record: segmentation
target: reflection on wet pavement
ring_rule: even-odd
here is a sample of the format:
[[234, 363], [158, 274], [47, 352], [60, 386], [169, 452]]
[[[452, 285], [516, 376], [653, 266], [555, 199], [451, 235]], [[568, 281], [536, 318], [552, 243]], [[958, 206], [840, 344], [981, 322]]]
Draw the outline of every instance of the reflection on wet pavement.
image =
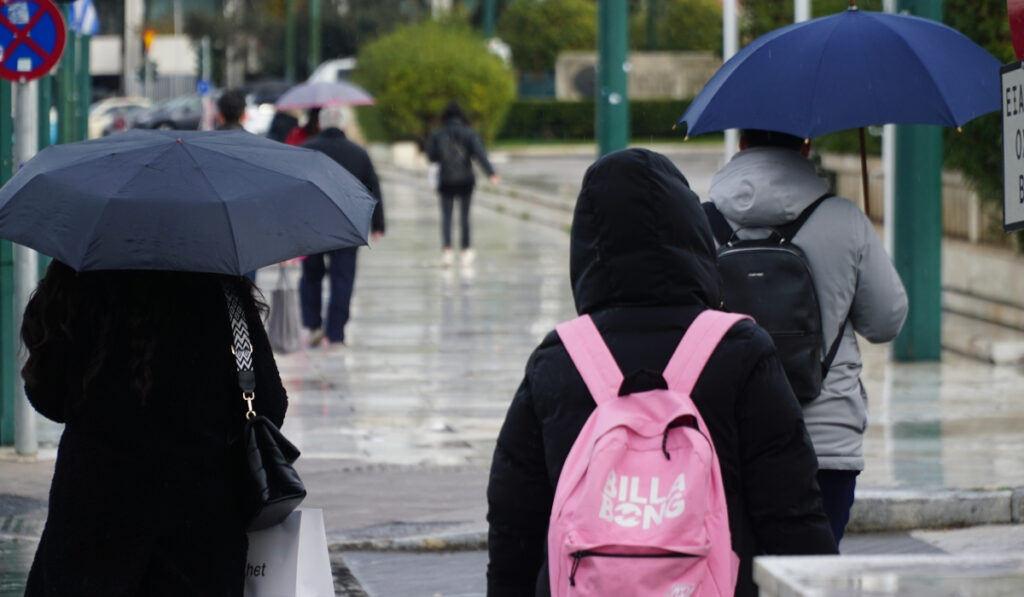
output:
[[[477, 259], [471, 268], [441, 268], [437, 199], [425, 192], [391, 182], [385, 188], [389, 219], [387, 236], [373, 248], [361, 250], [347, 351], [339, 354], [305, 351], [277, 358], [292, 399], [285, 430], [311, 458], [334, 458], [371, 463], [487, 466], [504, 413], [519, 382], [529, 352], [556, 323], [575, 315], [568, 280], [568, 234], [481, 208], [473, 209], [473, 230]], [[1017, 368], [995, 367], [946, 352], [943, 363], [914, 364], [888, 363], [888, 345], [876, 346], [860, 340], [865, 362], [863, 379], [870, 401], [870, 422], [864, 447], [867, 466], [859, 481], [865, 487], [930, 487], [981, 488], [1024, 484], [1024, 374]], [[586, 161], [579, 157], [577, 163], [533, 161], [536, 176], [548, 176], [552, 183], [561, 183]], [[260, 282], [265, 289], [276, 281], [272, 270]]]
[[[371, 463], [487, 466], [504, 412], [520, 380], [527, 356], [542, 336], [558, 322], [574, 315], [567, 275], [567, 235], [477, 208], [473, 213], [473, 242], [477, 257], [471, 267], [441, 267], [438, 199], [403, 186], [385, 183], [388, 219], [388, 234], [372, 248], [360, 251], [351, 322], [346, 329], [347, 348], [342, 354], [311, 350], [277, 357], [291, 400], [284, 431], [303, 450], [304, 458], [336, 458]], [[259, 280], [264, 289], [275, 283], [276, 271]]]

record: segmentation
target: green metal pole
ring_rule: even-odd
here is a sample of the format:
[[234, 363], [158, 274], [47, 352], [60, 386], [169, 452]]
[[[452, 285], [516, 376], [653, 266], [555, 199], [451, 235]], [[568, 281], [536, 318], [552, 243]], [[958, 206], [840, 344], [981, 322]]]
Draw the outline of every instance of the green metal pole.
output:
[[[14, 444], [15, 428], [14, 400], [16, 377], [16, 348], [14, 327], [14, 275], [12, 242], [0, 239], [0, 445], [10, 445]], [[0, 186], [12, 177], [13, 168], [13, 145], [12, 94], [11, 83], [5, 80], [0, 80]]]
[[294, 4], [295, 0], [285, 0], [286, 21], [285, 42], [285, 80], [289, 83], [294, 83], [296, 79], [296, 30], [297, 26], [295, 8]]
[[655, 31], [656, 15], [657, 6], [656, 5], [656, 0], [646, 0], [646, 27], [647, 41], [646, 46], [648, 51], [654, 51], [656, 47], [656, 35]]
[[90, 68], [91, 35], [77, 35], [78, 49], [76, 57], [77, 73], [78, 104], [77, 108], [79, 140], [88, 139], [88, 115], [91, 99], [92, 82]]
[[[893, 343], [893, 358], [899, 361], [933, 361], [941, 359], [941, 261], [942, 221], [942, 130], [937, 126], [902, 125], [897, 128], [895, 140], [895, 195], [893, 220], [894, 232], [893, 259], [907, 291], [909, 302], [909, 313], [901, 333]], [[942, 0], [900, 0], [899, 10], [906, 10], [913, 15], [941, 21], [943, 10]]]
[[37, 146], [40, 151], [51, 145], [50, 114], [52, 103], [52, 92], [53, 76], [48, 74], [40, 78], [37, 83], [38, 95], [38, 125]]
[[321, 61], [321, 0], [310, 0], [310, 24], [309, 47], [309, 72], [312, 73]]
[[58, 86], [58, 142], [62, 144], [77, 141], [76, 109], [75, 52], [74, 33], [69, 31], [66, 45], [59, 64], [57, 80]]
[[628, 50], [628, 0], [600, 0], [598, 8], [598, 81], [595, 111], [596, 119], [596, 128], [599, 156], [627, 147], [629, 138], [629, 108], [627, 88]]
[[[51, 144], [50, 114], [53, 100], [52, 96], [53, 76], [48, 74], [39, 79], [37, 83], [38, 95], [38, 129], [37, 142], [38, 150], [41, 151]], [[39, 254], [38, 261], [38, 274], [41, 279], [50, 261], [49, 257]]]
[[485, 38], [489, 38], [494, 37], [495, 33], [496, 11], [495, 0], [484, 0], [483, 9], [483, 30]]

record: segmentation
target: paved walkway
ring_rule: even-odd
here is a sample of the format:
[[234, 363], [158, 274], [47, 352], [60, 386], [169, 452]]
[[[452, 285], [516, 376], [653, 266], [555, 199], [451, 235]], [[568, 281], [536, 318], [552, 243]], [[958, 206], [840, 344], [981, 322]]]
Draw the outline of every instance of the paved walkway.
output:
[[[372, 248], [361, 250], [347, 349], [341, 354], [312, 350], [277, 356], [291, 402], [283, 432], [304, 451], [298, 465], [310, 492], [304, 507], [323, 508], [341, 595], [483, 595], [486, 475], [495, 438], [530, 351], [554, 324], [575, 315], [568, 280], [568, 238], [564, 224], [566, 197], [590, 160], [589, 156], [512, 156], [498, 166], [507, 181], [497, 191], [482, 187], [473, 213], [476, 260], [472, 267], [441, 268], [437, 202], [421, 173], [380, 164], [388, 210], [388, 234]], [[867, 469], [861, 477], [857, 519], [875, 533], [851, 536], [843, 548], [851, 553], [908, 553], [1024, 550], [1023, 527], [1009, 524], [1020, 505], [1012, 488], [1024, 486], [1024, 376], [1018, 368], [996, 367], [950, 353], [937, 364], [888, 364], [886, 348], [864, 344], [866, 386], [872, 401], [872, 422], [866, 440]], [[18, 593], [43, 520], [58, 426], [42, 423], [39, 431], [45, 445], [39, 460], [26, 462], [0, 457], [0, 595]], [[714, 157], [690, 150], [672, 156], [697, 187], [716, 165]], [[959, 531], [902, 531], [905, 525], [1003, 523]], [[277, 283], [275, 267], [260, 271], [259, 284], [268, 291]]]

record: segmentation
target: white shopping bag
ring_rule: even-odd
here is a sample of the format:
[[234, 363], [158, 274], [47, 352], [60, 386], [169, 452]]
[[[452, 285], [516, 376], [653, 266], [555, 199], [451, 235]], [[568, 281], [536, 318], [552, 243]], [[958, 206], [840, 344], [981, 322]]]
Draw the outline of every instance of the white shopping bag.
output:
[[248, 533], [249, 544], [246, 567], [245, 592], [246, 597], [331, 597], [335, 595], [322, 511], [318, 509], [296, 509], [280, 524], [267, 529]]

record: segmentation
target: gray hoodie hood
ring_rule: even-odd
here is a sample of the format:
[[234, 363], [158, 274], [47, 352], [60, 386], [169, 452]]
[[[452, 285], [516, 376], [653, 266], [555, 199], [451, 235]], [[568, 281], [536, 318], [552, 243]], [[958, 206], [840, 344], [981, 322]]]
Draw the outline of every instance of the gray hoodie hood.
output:
[[727, 165], [714, 175], [708, 197], [728, 220], [742, 227], [758, 227], [778, 225], [794, 220], [808, 206], [828, 191], [828, 182], [818, 176], [812, 163], [800, 153], [789, 149], [769, 147], [748, 148], [736, 154]]

